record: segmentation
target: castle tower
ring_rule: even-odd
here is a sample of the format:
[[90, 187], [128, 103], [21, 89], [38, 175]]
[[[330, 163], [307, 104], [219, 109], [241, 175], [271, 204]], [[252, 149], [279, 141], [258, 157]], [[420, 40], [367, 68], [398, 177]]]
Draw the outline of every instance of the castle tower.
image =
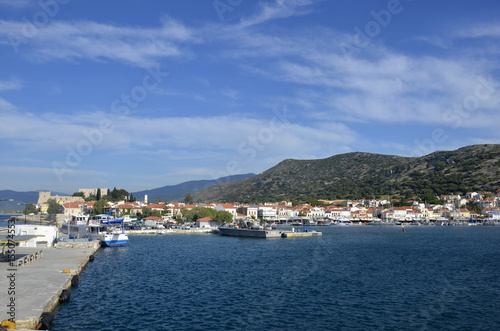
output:
[[49, 191], [41, 192], [43, 191], [39, 192], [39, 198], [37, 204], [40, 205], [46, 203], [51, 197], [51, 192]]

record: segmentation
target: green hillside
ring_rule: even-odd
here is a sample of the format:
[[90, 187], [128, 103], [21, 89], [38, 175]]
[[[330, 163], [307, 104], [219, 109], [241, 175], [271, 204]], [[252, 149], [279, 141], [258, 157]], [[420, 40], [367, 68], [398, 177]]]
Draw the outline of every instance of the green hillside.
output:
[[500, 186], [500, 145], [477, 145], [469, 146], [453, 151], [441, 151], [416, 158], [356, 152], [337, 155], [328, 158], [315, 160], [285, 160], [259, 175], [241, 180], [218, 184], [200, 192], [194, 197], [198, 201], [237, 201], [245, 203], [256, 203], [264, 201], [322, 199], [361, 198], [376, 198], [386, 195], [407, 197], [422, 196], [428, 193], [440, 194], [463, 193], [470, 191], [496, 191]]

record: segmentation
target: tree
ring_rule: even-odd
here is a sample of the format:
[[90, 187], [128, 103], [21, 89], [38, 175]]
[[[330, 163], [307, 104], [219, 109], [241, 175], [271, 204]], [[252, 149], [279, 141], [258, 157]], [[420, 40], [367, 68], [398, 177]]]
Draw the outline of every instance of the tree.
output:
[[482, 212], [482, 209], [478, 203], [473, 201], [469, 201], [471, 202], [467, 202], [466, 206], [469, 211], [473, 211], [479, 214], [483, 213]]
[[231, 213], [226, 211], [217, 211], [216, 215], [214, 219], [217, 223], [221, 224], [226, 223], [231, 223], [233, 219]]
[[184, 203], [188, 204], [192, 204], [194, 201], [194, 199], [191, 193], [192, 192], [186, 192], [184, 200]]
[[132, 193], [130, 195], [129, 201], [131, 202], [135, 202], [136, 200], [136, 198], [134, 197]]
[[103, 210], [104, 208], [107, 204], [105, 200], [99, 200], [94, 203], [94, 204], [92, 212], [92, 215], [96, 215], [103, 214]]
[[102, 189], [98, 188], [96, 196], [96, 200], [99, 201], [101, 200], [101, 190]]
[[38, 214], [38, 212], [36, 208], [34, 203], [29, 203], [25, 208], [23, 212], [25, 215], [32, 214]]
[[322, 201], [320, 201], [317, 199], [310, 199], [312, 200], [308, 200], [307, 203], [312, 206], [322, 206], [324, 205]]
[[50, 199], [46, 202], [48, 203], [48, 207], [47, 212], [49, 215], [56, 214], [58, 213], [61, 207], [61, 205], [57, 203], [55, 199]]
[[430, 193], [426, 193], [423, 198], [425, 203], [432, 204], [443, 204], [441, 200], [433, 193], [429, 192]]
[[116, 189], [116, 187], [114, 187], [114, 189], [109, 193], [107, 197], [109, 201], [111, 201], [116, 202], [122, 200], [127, 200], [129, 196], [129, 194], [126, 190], [122, 189]]
[[112, 190], [110, 194], [112, 202], [113, 201], [117, 201], [118, 197], [118, 193], [116, 188], [115, 186], [113, 190]]
[[74, 192], [72, 196], [76, 197], [80, 196], [79, 197], [85, 198], [84, 192]]

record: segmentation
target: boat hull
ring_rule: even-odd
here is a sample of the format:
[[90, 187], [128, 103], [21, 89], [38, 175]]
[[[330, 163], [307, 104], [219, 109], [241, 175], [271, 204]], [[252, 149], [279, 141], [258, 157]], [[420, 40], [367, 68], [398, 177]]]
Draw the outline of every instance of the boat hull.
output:
[[125, 234], [106, 234], [102, 240], [101, 241], [101, 246], [106, 247], [111, 247], [122, 246], [128, 242], [128, 236]]
[[220, 227], [219, 232], [221, 235], [241, 237], [265, 238], [281, 238], [281, 236], [284, 231], [277, 230], [255, 229], [242, 229], [238, 228]]

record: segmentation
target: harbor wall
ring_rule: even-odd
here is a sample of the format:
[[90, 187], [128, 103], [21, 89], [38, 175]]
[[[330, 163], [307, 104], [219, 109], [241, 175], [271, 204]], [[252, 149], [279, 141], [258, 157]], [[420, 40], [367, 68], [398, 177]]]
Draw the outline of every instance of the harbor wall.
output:
[[[7, 262], [0, 262], [0, 291], [10, 295], [0, 295], [0, 306], [5, 308], [0, 309], [0, 321], [8, 320], [11, 316], [5, 307], [12, 302], [14, 303], [10, 313], [15, 315], [16, 329], [35, 330], [43, 312], [52, 312], [59, 303], [59, 298], [63, 290], [70, 289], [72, 276], [81, 274], [92, 256], [96, 253], [100, 246], [98, 241], [83, 241], [79, 242], [71, 242], [57, 243], [54, 248], [36, 248], [37, 251], [42, 251], [41, 258], [19, 265], [14, 266]], [[15, 259], [20, 259], [34, 252], [34, 248], [15, 247]]]

